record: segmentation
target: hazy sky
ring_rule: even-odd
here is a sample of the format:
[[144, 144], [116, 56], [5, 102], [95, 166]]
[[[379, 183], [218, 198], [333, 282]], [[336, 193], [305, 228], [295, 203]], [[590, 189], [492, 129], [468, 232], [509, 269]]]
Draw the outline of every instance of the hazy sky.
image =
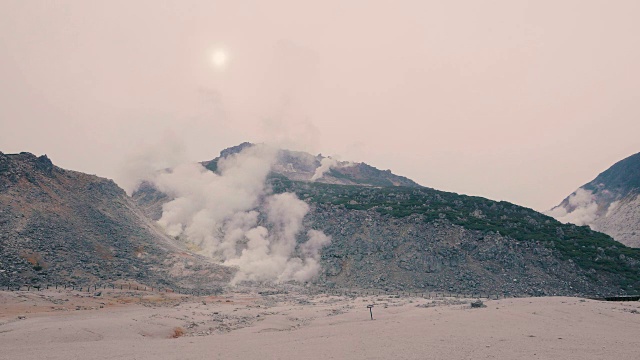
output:
[[438, 189], [508, 201], [545, 211], [618, 160], [640, 151], [640, 1], [489, 1], [326, 1], [89, 1], [48, 1], [0, 0], [0, 151], [46, 153], [58, 166], [114, 178], [125, 159], [146, 147], [163, 144], [165, 153], [182, 146], [189, 161], [215, 158], [221, 149], [245, 141], [267, 141], [347, 160], [364, 161]]

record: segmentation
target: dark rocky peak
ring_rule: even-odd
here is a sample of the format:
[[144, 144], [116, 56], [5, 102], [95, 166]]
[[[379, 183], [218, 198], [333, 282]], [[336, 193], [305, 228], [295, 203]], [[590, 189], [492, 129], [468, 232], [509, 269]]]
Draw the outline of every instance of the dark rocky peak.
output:
[[631, 193], [640, 193], [640, 153], [636, 153], [618, 162], [600, 174], [593, 180], [582, 187], [586, 189], [590, 190], [595, 194], [602, 192], [607, 192], [613, 194], [617, 197], [624, 197]]
[[249, 142], [244, 142], [236, 146], [230, 147], [221, 151], [220, 153], [220, 157], [218, 158], [225, 158], [230, 155], [239, 153], [246, 148], [253, 146], [255, 144], [253, 144]]
[[53, 173], [54, 166], [52, 162], [47, 156], [46, 154], [36, 158], [35, 163], [35, 168], [40, 171], [49, 176], [52, 176], [52, 171]]
[[570, 222], [579, 225], [588, 225], [593, 229], [606, 233], [627, 246], [640, 247], [640, 153], [636, 153], [616, 163], [606, 170], [598, 175], [595, 179], [579, 188], [567, 197], [557, 206], [550, 210], [549, 214], [555, 217], [562, 222]]
[[6, 185], [7, 183], [17, 183], [21, 178], [25, 178], [30, 182], [36, 182], [38, 176], [54, 177], [56, 173], [62, 173], [65, 171], [56, 167], [46, 155], [38, 156], [28, 152], [22, 152], [18, 154], [8, 154], [0, 153], [0, 184]]

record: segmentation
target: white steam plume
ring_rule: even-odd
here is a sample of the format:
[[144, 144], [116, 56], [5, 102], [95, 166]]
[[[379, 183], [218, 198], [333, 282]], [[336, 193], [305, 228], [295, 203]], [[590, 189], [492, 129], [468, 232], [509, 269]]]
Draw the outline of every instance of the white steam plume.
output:
[[153, 181], [157, 188], [175, 199], [163, 205], [163, 213], [159, 223], [172, 236], [183, 239], [195, 246], [201, 253], [226, 265], [235, 266], [238, 270], [232, 282], [249, 281], [283, 281], [294, 280], [304, 282], [312, 279], [320, 270], [319, 259], [321, 248], [330, 242], [330, 238], [319, 231], [311, 230], [307, 233], [307, 241], [298, 246], [297, 240], [303, 228], [302, 222], [310, 207], [293, 193], [287, 193], [272, 195], [267, 192], [266, 180], [277, 154], [277, 150], [260, 144], [245, 149], [238, 153], [219, 160], [218, 165], [219, 174], [214, 173], [197, 164], [180, 165], [169, 172], [158, 174]]
[[572, 223], [579, 226], [586, 225], [591, 225], [597, 217], [598, 206], [591, 191], [580, 188], [568, 197], [568, 203], [567, 207], [561, 205], [554, 208], [546, 213], [548, 215], [563, 223]]
[[337, 160], [330, 157], [326, 157], [321, 160], [321, 164], [320, 165], [315, 171], [313, 175], [310, 180], [312, 181], [316, 181], [318, 179], [323, 177], [326, 172], [327, 172], [338, 164]]
[[314, 173], [310, 180], [311, 181], [315, 181], [321, 178], [330, 170], [336, 168], [342, 168], [346, 167], [353, 166], [353, 163], [349, 162], [341, 162], [336, 159], [329, 156], [321, 159], [320, 166], [316, 168]]

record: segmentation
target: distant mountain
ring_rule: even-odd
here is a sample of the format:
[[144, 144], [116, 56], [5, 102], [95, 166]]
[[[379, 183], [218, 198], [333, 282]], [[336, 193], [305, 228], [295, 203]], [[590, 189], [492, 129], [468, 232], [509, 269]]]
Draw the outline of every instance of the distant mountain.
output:
[[[377, 288], [392, 290], [443, 290], [459, 292], [542, 295], [610, 294], [640, 292], [640, 250], [627, 248], [606, 235], [581, 226], [565, 225], [536, 211], [508, 203], [450, 193], [419, 186], [413, 181], [364, 165], [374, 170], [354, 174], [338, 169], [345, 179], [332, 173], [311, 181], [325, 158], [282, 149], [268, 179], [269, 187], [275, 193], [294, 193], [311, 207], [304, 220], [304, 228], [320, 230], [332, 237], [331, 243], [323, 249], [320, 261], [322, 268], [317, 283], [328, 287]], [[132, 196], [155, 221], [162, 215], [162, 205], [173, 199], [146, 183]], [[202, 164], [216, 173], [219, 160], [252, 146], [246, 143], [222, 151], [220, 157]], [[270, 226], [259, 219], [259, 225]]]
[[30, 153], [6, 154], [0, 153], [0, 286], [32, 284], [92, 284], [116, 280], [138, 281], [149, 285], [162, 286], [181, 286], [182, 279], [189, 283], [205, 280], [185, 275], [196, 270], [208, 270], [211, 277], [205, 279], [207, 283], [228, 279], [229, 274], [226, 268], [215, 266], [179, 247], [150, 221], [123, 190], [110, 180], [74, 171], [65, 170], [54, 165], [46, 155], [37, 157]]
[[[279, 149], [276, 162], [272, 168], [274, 174], [283, 176], [291, 180], [344, 185], [385, 186], [398, 186], [419, 187], [420, 185], [405, 177], [393, 174], [390, 170], [380, 170], [365, 163], [356, 163], [341, 161], [320, 155], [314, 156], [305, 152]], [[239, 145], [222, 150], [219, 157], [202, 163], [206, 168], [215, 172], [220, 159], [239, 152], [253, 144], [246, 142]]]
[[562, 201], [559, 205], [550, 210], [548, 214], [563, 222], [568, 222], [580, 225], [589, 225], [592, 229], [603, 232], [611, 236], [616, 240], [628, 246], [640, 247], [640, 152], [618, 162], [605, 171], [598, 175], [595, 179], [581, 187]]

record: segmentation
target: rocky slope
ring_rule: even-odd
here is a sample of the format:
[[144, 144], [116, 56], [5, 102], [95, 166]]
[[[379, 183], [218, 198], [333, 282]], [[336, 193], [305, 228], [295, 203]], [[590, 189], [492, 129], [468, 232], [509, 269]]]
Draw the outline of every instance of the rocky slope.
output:
[[[9, 154], [0, 153], [0, 286], [31, 284], [89, 284], [117, 280], [137, 281], [152, 286], [195, 286], [198, 281], [212, 283], [228, 280], [229, 273], [228, 269], [213, 265], [179, 247], [157, 229], [156, 225], [148, 220], [125, 193], [113, 181], [57, 167], [45, 156], [37, 157], [31, 153]], [[204, 278], [192, 275], [204, 269]]]
[[607, 236], [584, 227], [565, 225], [535, 211], [507, 203], [437, 191], [432, 189], [347, 187], [281, 181], [273, 185], [278, 190], [294, 191], [302, 198], [314, 205], [306, 226], [321, 229], [334, 239], [323, 253], [324, 272], [320, 280], [328, 285], [446, 290], [461, 292], [487, 292], [538, 295], [567, 294], [605, 294], [640, 290], [640, 251], [622, 246]]
[[557, 206], [550, 210], [548, 214], [563, 222], [573, 223], [579, 225], [589, 225], [592, 229], [603, 232], [611, 236], [616, 240], [628, 246], [635, 247], [640, 247], [640, 152], [622, 160], [600, 174], [592, 181], [584, 185], [566, 198]]
[[[366, 185], [343, 185], [298, 178], [280, 171], [274, 171], [268, 182], [274, 193], [293, 192], [312, 207], [304, 222], [305, 228], [321, 230], [332, 237], [332, 243], [322, 251], [322, 271], [317, 281], [320, 285], [335, 287], [428, 290], [441, 290], [457, 292], [485, 292], [505, 294], [551, 295], [568, 294], [603, 295], [640, 291], [640, 251], [623, 246], [604, 234], [579, 226], [562, 224], [552, 218], [526, 208], [507, 203], [449, 193], [418, 186], [370, 186], [378, 180], [369, 178]], [[170, 200], [147, 184], [134, 194], [134, 198], [155, 221], [162, 215], [162, 203]], [[222, 157], [239, 150], [235, 148], [222, 153]], [[215, 166], [210, 162], [204, 165], [215, 172]], [[293, 169], [303, 168], [295, 163]], [[310, 167], [305, 174], [313, 173]]]

